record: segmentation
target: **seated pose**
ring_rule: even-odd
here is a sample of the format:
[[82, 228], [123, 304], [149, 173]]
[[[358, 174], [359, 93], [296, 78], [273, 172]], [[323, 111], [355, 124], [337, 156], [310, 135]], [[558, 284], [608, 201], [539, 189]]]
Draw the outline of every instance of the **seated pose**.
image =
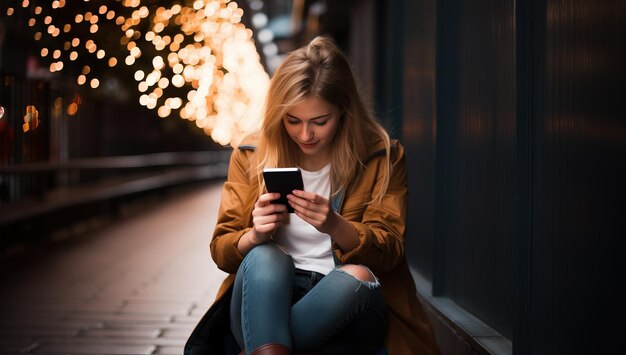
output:
[[[405, 259], [404, 251], [407, 186], [406, 164], [403, 147], [397, 141], [391, 140], [382, 126], [375, 120], [359, 94], [349, 62], [332, 41], [324, 37], [316, 37], [310, 44], [291, 53], [277, 70], [271, 81], [265, 106], [262, 129], [244, 140], [231, 156], [228, 177], [224, 186], [217, 224], [210, 246], [211, 254], [218, 267], [229, 274], [219, 291], [216, 301], [194, 330], [185, 347], [185, 354], [393, 354], [439, 354], [430, 324], [416, 296], [416, 290]], [[280, 195], [267, 192], [261, 171], [270, 167], [300, 167], [305, 188], [286, 195], [288, 203], [296, 212], [288, 213], [286, 204], [270, 203]]]

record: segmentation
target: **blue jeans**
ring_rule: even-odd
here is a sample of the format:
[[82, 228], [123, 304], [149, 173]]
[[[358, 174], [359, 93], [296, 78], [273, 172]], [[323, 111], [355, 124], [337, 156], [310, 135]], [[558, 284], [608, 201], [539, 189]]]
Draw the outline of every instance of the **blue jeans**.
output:
[[387, 311], [384, 299], [378, 283], [361, 281], [340, 269], [334, 269], [327, 276], [314, 272], [295, 269], [292, 259], [273, 244], [264, 244], [255, 247], [247, 254], [239, 268], [234, 285], [230, 310], [231, 331], [240, 346], [250, 353], [260, 346], [269, 343], [276, 343], [285, 345], [296, 351], [309, 351], [320, 350], [328, 354], [366, 354], [373, 353], [380, 348], [383, 343], [387, 328]]

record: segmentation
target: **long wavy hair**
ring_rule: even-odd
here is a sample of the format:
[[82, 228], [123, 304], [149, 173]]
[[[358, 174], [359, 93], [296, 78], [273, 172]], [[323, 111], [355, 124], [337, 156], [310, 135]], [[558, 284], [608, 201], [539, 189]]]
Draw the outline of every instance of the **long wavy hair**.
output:
[[307, 45], [290, 53], [274, 74], [271, 80], [265, 104], [263, 122], [257, 150], [258, 163], [256, 173], [260, 182], [263, 168], [297, 166], [302, 158], [302, 152], [298, 146], [289, 136], [284, 126], [283, 119], [288, 111], [307, 97], [317, 97], [337, 107], [341, 115], [337, 131], [333, 141], [330, 178], [333, 193], [348, 189], [352, 181], [361, 175], [366, 155], [374, 142], [380, 140], [384, 141], [387, 157], [386, 162], [387, 166], [382, 188], [373, 197], [373, 201], [380, 201], [387, 189], [392, 168], [390, 162], [390, 139], [385, 129], [378, 123], [360, 95], [353, 72], [348, 60], [331, 39], [321, 36], [315, 38]]

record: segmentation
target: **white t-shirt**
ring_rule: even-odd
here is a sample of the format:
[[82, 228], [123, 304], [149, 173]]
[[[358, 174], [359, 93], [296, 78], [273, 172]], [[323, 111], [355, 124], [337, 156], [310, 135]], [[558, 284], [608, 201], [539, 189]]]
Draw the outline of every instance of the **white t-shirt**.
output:
[[[294, 262], [295, 267], [304, 270], [313, 271], [326, 275], [335, 267], [330, 236], [320, 232], [311, 225], [300, 218], [294, 213], [290, 213], [287, 221], [284, 221], [274, 237], [274, 241], [283, 251], [291, 256]], [[327, 198], [330, 196], [330, 163], [320, 170], [312, 172], [301, 169], [305, 191], [310, 191]]]

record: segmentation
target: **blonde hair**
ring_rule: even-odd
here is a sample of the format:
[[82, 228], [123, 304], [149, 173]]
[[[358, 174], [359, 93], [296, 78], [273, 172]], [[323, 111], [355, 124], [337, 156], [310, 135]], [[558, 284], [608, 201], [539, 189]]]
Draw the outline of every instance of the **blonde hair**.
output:
[[390, 140], [386, 131], [376, 120], [364, 102], [358, 90], [352, 69], [346, 57], [330, 39], [325, 37], [316, 37], [308, 45], [290, 53], [276, 71], [271, 80], [264, 110], [264, 119], [257, 151], [258, 162], [256, 173], [260, 182], [263, 167], [279, 167], [296, 166], [302, 157], [300, 149], [287, 133], [283, 123], [283, 118], [292, 107], [308, 97], [317, 97], [337, 107], [341, 113], [339, 125], [333, 141], [330, 176], [333, 193], [348, 189], [352, 181], [361, 175], [364, 165], [364, 160], [372, 144], [379, 139], [385, 143], [387, 172], [384, 177], [383, 188], [377, 191], [372, 200], [380, 202], [387, 189], [391, 173], [390, 154]]

